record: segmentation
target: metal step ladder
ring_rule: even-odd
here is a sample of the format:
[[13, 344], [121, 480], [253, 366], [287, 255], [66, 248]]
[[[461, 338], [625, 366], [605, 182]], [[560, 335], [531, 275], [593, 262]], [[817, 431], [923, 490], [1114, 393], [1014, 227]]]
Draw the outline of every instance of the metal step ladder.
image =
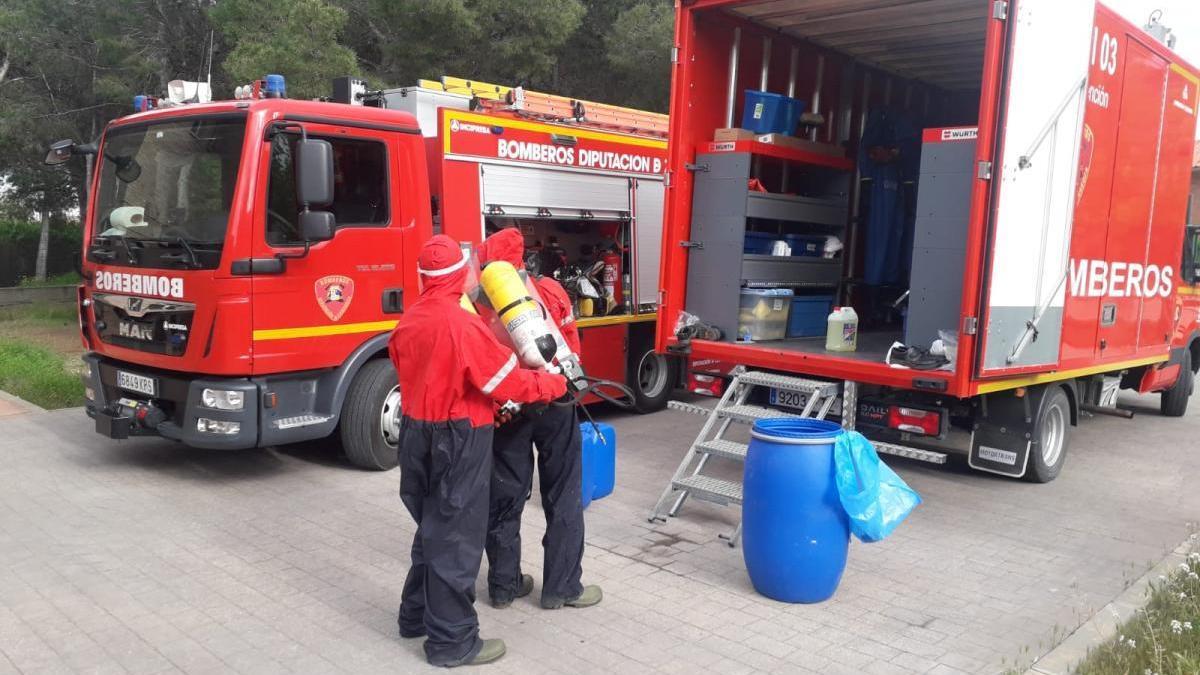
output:
[[[688, 497], [725, 506], [740, 506], [743, 500], [742, 483], [702, 474], [712, 456], [745, 462], [748, 444], [727, 440], [724, 436], [732, 422], [751, 424], [760, 419], [779, 418], [806, 418], [823, 419], [837, 406], [843, 428], [854, 429], [857, 415], [857, 384], [849, 381], [838, 383], [777, 374], [739, 369], [722, 397], [713, 408], [677, 401], [667, 403], [671, 409], [701, 415], [708, 418], [648, 518], [649, 522], [665, 522], [666, 517], [675, 517]], [[796, 413], [747, 404], [754, 387], [765, 387], [807, 395], [804, 409]], [[945, 453], [886, 442], [871, 441], [877, 452], [937, 464], [944, 464], [948, 460]], [[719, 535], [732, 547], [738, 544], [741, 533], [741, 520], [731, 533]]]
[[[742, 482], [720, 479], [702, 473], [711, 458], [717, 457], [744, 462], [748, 445], [723, 438], [733, 422], [752, 424], [759, 419], [778, 418], [806, 418], [824, 419], [837, 401], [840, 387], [837, 383], [756, 371], [742, 371], [737, 373], [714, 408], [674, 401], [667, 404], [671, 409], [706, 416], [707, 420], [687, 452], [649, 517], [650, 522], [665, 522], [666, 516], [674, 517], [689, 497], [725, 506], [740, 506], [742, 502]], [[807, 398], [803, 410], [793, 413], [746, 403], [755, 387], [764, 387], [804, 394]], [[732, 533], [720, 535], [731, 546], [736, 546], [741, 534], [740, 521]]]

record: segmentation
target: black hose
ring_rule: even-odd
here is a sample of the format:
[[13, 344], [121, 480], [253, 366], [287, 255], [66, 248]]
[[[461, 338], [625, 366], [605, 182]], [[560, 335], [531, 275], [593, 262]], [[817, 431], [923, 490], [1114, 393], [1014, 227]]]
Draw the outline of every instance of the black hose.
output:
[[[552, 405], [561, 406], [567, 406], [582, 405], [583, 399], [590, 394], [595, 396], [622, 409], [634, 409], [636, 405], [636, 399], [632, 390], [624, 384], [609, 380], [584, 376], [588, 384], [574, 391], [565, 400], [555, 401]], [[610, 388], [619, 391], [619, 397], [612, 395], [602, 390], [604, 388]]]

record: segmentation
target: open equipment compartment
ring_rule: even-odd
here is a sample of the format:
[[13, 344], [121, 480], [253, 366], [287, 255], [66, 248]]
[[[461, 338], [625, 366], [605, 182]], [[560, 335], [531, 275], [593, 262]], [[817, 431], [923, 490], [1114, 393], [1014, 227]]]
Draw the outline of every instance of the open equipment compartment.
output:
[[[698, 1], [680, 10], [676, 30], [680, 53], [672, 99], [670, 180], [659, 349], [674, 344], [673, 326], [681, 310], [722, 329], [722, 341], [692, 340], [692, 357], [842, 379], [965, 395], [974, 378], [1051, 369], [1058, 361], [1073, 213], [1068, 195], [1073, 194], [1095, 5], [1093, 0], [997, 2], [986, 0], [889, 0]], [[835, 304], [854, 306], [860, 318], [860, 347], [853, 353], [825, 351], [823, 336], [756, 342], [739, 340], [738, 297], [743, 288], [763, 286], [834, 295]], [[795, 140], [734, 135], [747, 95], [762, 90], [800, 97], [820, 117]], [[940, 330], [959, 338], [952, 369], [921, 371], [891, 368], [884, 361], [893, 341], [928, 348]], [[837, 236], [843, 250], [820, 257], [782, 257], [743, 252], [748, 240], [764, 233], [780, 237]], [[901, 228], [877, 227], [879, 193], [892, 190]], [[861, 140], [886, 125], [895, 130], [886, 147]], [[977, 361], [975, 335], [992, 331]], [[898, 146], [877, 163], [877, 152]], [[892, 161], [895, 171], [876, 170]]]

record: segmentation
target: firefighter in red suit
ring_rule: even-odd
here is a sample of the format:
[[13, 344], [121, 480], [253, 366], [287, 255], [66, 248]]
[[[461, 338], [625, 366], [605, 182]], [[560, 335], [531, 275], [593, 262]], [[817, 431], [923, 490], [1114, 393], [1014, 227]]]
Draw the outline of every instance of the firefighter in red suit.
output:
[[516, 355], [498, 342], [483, 320], [459, 306], [469, 268], [458, 244], [448, 236], [438, 235], [428, 241], [419, 254], [418, 265], [422, 286], [419, 299], [404, 313], [389, 340], [389, 354], [395, 366], [403, 396], [399, 462], [401, 469], [400, 497], [417, 524], [398, 620], [402, 637], [428, 636], [423, 646], [429, 664], [444, 666], [485, 663], [501, 657], [506, 649], [502, 640], [481, 640], [473, 601], [488, 525], [488, 494], [491, 477], [495, 401], [513, 401], [523, 403], [547, 402], [563, 396], [567, 388], [562, 376], [519, 368]]
[[[553, 405], [520, 415], [500, 425], [495, 432], [487, 545], [489, 597], [494, 607], [505, 607], [533, 590], [533, 578], [520, 570], [521, 547], [520, 530], [522, 512], [532, 484], [534, 458], [532, 446], [537, 445], [537, 463], [541, 500], [546, 519], [541, 607], [551, 610], [566, 606], [585, 607], [601, 602], [601, 588], [581, 585], [584, 526], [581, 498], [581, 437], [575, 406]], [[534, 282], [548, 312], [571, 349], [578, 354], [580, 346], [569, 297], [561, 285], [549, 277], [536, 277]], [[510, 228], [499, 231], [484, 242], [479, 251], [480, 264], [502, 259], [518, 269], [523, 268], [524, 240], [518, 229]]]

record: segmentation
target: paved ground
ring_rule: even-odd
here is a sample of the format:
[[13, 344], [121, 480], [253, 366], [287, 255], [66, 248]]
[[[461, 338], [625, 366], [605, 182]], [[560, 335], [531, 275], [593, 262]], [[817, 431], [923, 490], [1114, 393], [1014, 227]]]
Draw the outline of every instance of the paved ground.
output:
[[[1054, 484], [1038, 486], [896, 460], [893, 464], [926, 500], [894, 537], [874, 545], [853, 544], [847, 573], [834, 600], [817, 606], [790, 606], [766, 600], [751, 590], [738, 552], [715, 538], [734, 521], [730, 510], [691, 505], [667, 525], [650, 525], [644, 518], [701, 420], [668, 411], [644, 418], [607, 414], [621, 436], [617, 493], [589, 507], [585, 579], [603, 584], [607, 599], [597, 609], [544, 612], [525, 600], [502, 612], [481, 605], [484, 635], [505, 637], [511, 653], [487, 672], [645, 672], [994, 673], [1033, 659], [1180, 542], [1199, 513], [1200, 415], [1166, 421], [1148, 409], [1134, 421], [1098, 417], [1077, 430], [1064, 475]], [[132, 672], [417, 672], [423, 669], [419, 642], [396, 637], [395, 610], [413, 528], [397, 499], [398, 473], [374, 474], [353, 471], [319, 445], [281, 451], [207, 452], [151, 440], [112, 442], [96, 437], [80, 410], [15, 415], [0, 419], [0, 672]], [[540, 571], [541, 513], [535, 502], [526, 510], [525, 547], [529, 572]]]

